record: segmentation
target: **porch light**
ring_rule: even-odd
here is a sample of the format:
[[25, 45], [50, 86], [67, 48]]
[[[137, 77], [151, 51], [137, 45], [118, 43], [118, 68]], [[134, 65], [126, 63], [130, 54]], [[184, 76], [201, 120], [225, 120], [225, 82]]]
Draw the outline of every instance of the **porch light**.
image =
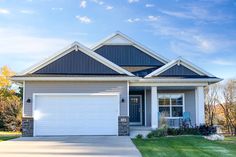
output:
[[26, 101], [27, 103], [31, 103], [31, 99], [28, 98]]
[[125, 101], [124, 97], [123, 99], [122, 97], [121, 102], [124, 103]]

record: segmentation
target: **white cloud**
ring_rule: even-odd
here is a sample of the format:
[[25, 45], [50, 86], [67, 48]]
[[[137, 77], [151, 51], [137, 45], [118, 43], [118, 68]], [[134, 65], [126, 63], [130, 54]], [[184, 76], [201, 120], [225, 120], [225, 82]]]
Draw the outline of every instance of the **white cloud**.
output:
[[156, 5], [152, 4], [145, 4], [145, 7], [150, 8], [150, 7], [154, 7]]
[[159, 17], [160, 16], [157, 16], [149, 15], [146, 20], [147, 21], [152, 21], [150, 22], [157, 21]]
[[132, 23], [141, 21], [141, 19], [139, 18], [132, 18], [134, 19], [130, 18], [127, 20], [127, 22]]
[[52, 53], [59, 50], [63, 45], [66, 46], [72, 42], [61, 38], [45, 37], [40, 37], [24, 32], [26, 31], [22, 29], [8, 28], [1, 28], [0, 26], [0, 54], [8, 54], [6, 55], [17, 54], [21, 55], [24, 54], [26, 58], [30, 56], [36, 59], [38, 58], [36, 57], [41, 57], [45, 55], [47, 55], [47, 53]]
[[128, 0], [128, 3], [134, 3], [139, 2], [139, 0]]
[[216, 12], [210, 12], [208, 7], [204, 7], [195, 5], [188, 5], [190, 6], [185, 6], [181, 11], [177, 11], [163, 10], [158, 10], [163, 14], [165, 14], [169, 16], [180, 18], [188, 19], [193, 20], [197, 20], [207, 22], [214, 22], [221, 21], [228, 22], [226, 21], [233, 19], [228, 15], [226, 15], [222, 13]]
[[92, 22], [92, 21], [89, 17], [85, 16], [78, 16], [80, 15], [76, 16], [76, 20], [77, 19], [82, 23], [88, 24]]
[[10, 11], [7, 9], [0, 8], [0, 14], [10, 14]]
[[219, 59], [215, 59], [217, 60], [213, 60], [212, 63], [215, 64], [219, 65], [228, 66], [235, 65], [235, 62], [229, 61], [230, 60]]
[[86, 8], [87, 4], [87, 1], [83, 0], [80, 2], [80, 7], [82, 8]]
[[91, 0], [91, 1], [100, 5], [103, 5], [105, 3], [103, 1], [97, 0]]
[[51, 10], [56, 11], [63, 11], [63, 8], [62, 7], [56, 8], [58, 7], [54, 7], [52, 8], [51, 9]]
[[20, 10], [20, 13], [25, 14], [34, 14], [36, 12], [32, 10]]
[[106, 10], [112, 10], [113, 8], [113, 6], [106, 6]]
[[[198, 30], [194, 29], [185, 29], [174, 27], [168, 26], [166, 25], [156, 24], [151, 26], [155, 27], [153, 28], [155, 29], [154, 34], [159, 35], [170, 37], [171, 42], [172, 40], [172, 45], [173, 51], [175, 51], [178, 53], [180, 53], [180, 51], [176, 51], [176, 50], [181, 49], [184, 51], [189, 51], [189, 53], [191, 53], [190, 51], [198, 52], [199, 56], [201, 52], [202, 53], [206, 53], [206, 54], [215, 52], [215, 51], [220, 44], [218, 40], [217, 41], [214, 37], [210, 37], [199, 32]], [[178, 47], [179, 45], [179, 48], [175, 48]]]

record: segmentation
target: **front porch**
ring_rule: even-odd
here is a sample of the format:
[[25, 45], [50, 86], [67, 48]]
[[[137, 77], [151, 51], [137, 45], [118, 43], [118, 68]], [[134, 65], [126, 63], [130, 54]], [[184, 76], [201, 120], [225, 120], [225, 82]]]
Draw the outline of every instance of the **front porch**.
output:
[[171, 127], [177, 128], [183, 125], [183, 121], [188, 120], [189, 127], [199, 126], [199, 125], [204, 123], [204, 91], [203, 86], [141, 86], [135, 86], [129, 85], [129, 109], [130, 131], [130, 136], [134, 137], [138, 134], [142, 134], [145, 136], [152, 130], [154, 130], [164, 125]]

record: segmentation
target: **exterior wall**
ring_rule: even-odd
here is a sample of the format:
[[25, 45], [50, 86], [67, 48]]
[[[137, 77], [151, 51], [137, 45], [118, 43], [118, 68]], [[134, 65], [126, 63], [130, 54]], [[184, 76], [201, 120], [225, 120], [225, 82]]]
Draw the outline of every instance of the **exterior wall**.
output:
[[129, 116], [119, 116], [118, 119], [118, 135], [121, 136], [128, 136], [130, 132], [129, 123]]
[[[196, 123], [196, 114], [195, 97], [195, 91], [194, 89], [192, 90], [158, 90], [157, 93], [184, 93], [185, 99], [185, 112], [190, 112], [191, 120], [193, 127]], [[147, 109], [146, 117], [147, 123], [146, 121], [147, 126], [151, 127], [151, 92], [152, 91], [148, 90], [146, 92], [146, 111]]]
[[200, 75], [189, 69], [182, 65], [176, 65], [174, 66], [160, 74], [157, 76], [192, 76], [192, 77], [196, 76], [200, 76]]
[[118, 75], [120, 74], [111, 69], [105, 65], [96, 60], [84, 53], [80, 51], [73, 51], [69, 53], [53, 62], [46, 66], [35, 72], [35, 74], [93, 74], [91, 75], [98, 74], [109, 74]]
[[[127, 82], [60, 82], [46, 81], [36, 82], [30, 81], [32, 82], [25, 82], [25, 94], [24, 101], [25, 99], [24, 106], [24, 117], [31, 117], [32, 115], [32, 107], [33, 97], [33, 93], [98, 93], [115, 92], [119, 92], [120, 94], [120, 99], [124, 99], [126, 101], [122, 102], [120, 100], [120, 115], [128, 115], [127, 112], [127, 100], [128, 102], [127, 93]], [[27, 99], [31, 99], [31, 103], [26, 103]]]
[[34, 125], [33, 120], [33, 118], [24, 118], [23, 116], [22, 121], [22, 136], [25, 137], [32, 137], [33, 135], [33, 130], [34, 126], [32, 125]]
[[94, 51], [104, 57], [120, 66], [160, 66], [164, 65], [163, 63], [138, 49], [135, 47], [131, 45], [105, 45]]

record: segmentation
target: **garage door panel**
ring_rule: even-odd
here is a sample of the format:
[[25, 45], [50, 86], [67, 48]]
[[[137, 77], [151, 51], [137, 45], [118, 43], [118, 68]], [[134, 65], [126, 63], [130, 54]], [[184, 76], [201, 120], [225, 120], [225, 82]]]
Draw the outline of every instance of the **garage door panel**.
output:
[[119, 97], [116, 95], [53, 95], [47, 96], [45, 95], [40, 95], [35, 97], [35, 105], [34, 110], [35, 116], [35, 135], [98, 135], [117, 135], [118, 129], [118, 115]]

